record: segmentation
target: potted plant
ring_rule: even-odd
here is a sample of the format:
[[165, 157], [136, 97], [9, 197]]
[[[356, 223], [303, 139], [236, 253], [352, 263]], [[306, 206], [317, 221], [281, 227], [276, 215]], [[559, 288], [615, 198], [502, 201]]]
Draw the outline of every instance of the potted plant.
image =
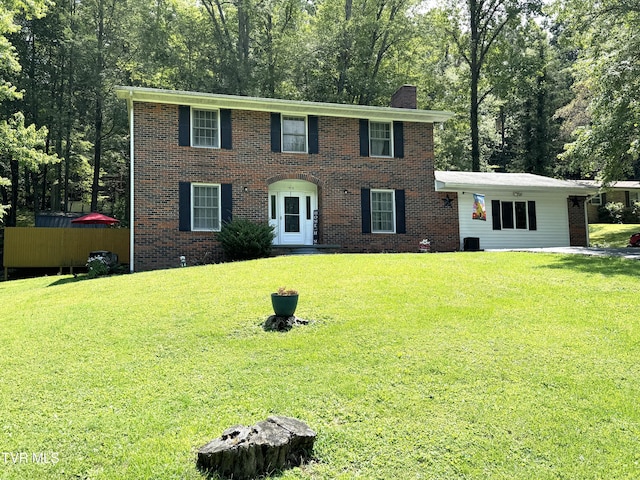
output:
[[293, 316], [297, 306], [298, 300], [298, 291], [284, 288], [286, 287], [280, 287], [276, 293], [272, 293], [271, 298], [273, 309], [276, 316], [289, 317]]
[[419, 246], [419, 252], [430, 252], [431, 250], [431, 244], [430, 240], [426, 239], [424, 239], [420, 241]]

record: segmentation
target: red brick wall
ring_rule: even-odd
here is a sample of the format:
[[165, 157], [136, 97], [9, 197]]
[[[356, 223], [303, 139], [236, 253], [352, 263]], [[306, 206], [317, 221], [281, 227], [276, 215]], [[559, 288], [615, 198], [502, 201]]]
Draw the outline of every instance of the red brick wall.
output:
[[585, 205], [586, 197], [570, 197], [567, 202], [569, 222], [570, 246], [588, 246], [587, 234], [588, 228], [585, 212]]
[[[134, 137], [135, 143], [134, 166], [134, 269], [138, 271], [179, 266], [179, 255], [186, 255], [188, 264], [219, 260], [221, 255], [212, 232], [182, 232], [178, 230], [178, 187], [180, 181], [232, 184], [233, 196], [233, 215], [266, 222], [268, 215], [268, 185], [283, 178], [301, 178], [318, 184], [320, 243], [341, 245], [343, 252], [380, 252], [384, 251], [415, 252], [421, 239], [430, 238], [434, 250], [455, 250], [459, 244], [457, 209], [444, 207], [444, 194], [434, 192], [433, 129], [431, 124], [404, 123], [404, 159], [359, 157], [359, 119], [320, 117], [318, 122], [320, 154], [272, 153], [270, 146], [270, 116], [268, 112], [232, 111], [233, 150], [178, 147], [178, 106], [136, 103], [134, 109]], [[406, 234], [361, 234], [360, 188], [404, 189], [406, 198]]]

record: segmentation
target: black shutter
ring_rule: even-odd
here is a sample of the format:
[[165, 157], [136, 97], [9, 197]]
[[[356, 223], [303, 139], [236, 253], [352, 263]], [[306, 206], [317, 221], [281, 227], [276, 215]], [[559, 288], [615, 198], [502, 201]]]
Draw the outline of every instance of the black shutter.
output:
[[179, 105], [179, 129], [178, 136], [179, 134], [178, 142], [179, 146], [190, 146], [190, 106], [186, 105]]
[[404, 158], [404, 142], [403, 127], [403, 123], [399, 121], [394, 121], [393, 124], [394, 153], [394, 158]]
[[528, 201], [528, 214], [529, 226], [529, 230], [537, 230], [537, 229], [536, 206], [535, 201]]
[[188, 182], [179, 182], [179, 231], [191, 231], [191, 184]]
[[630, 193], [629, 191], [625, 191], [625, 205], [626, 207], [630, 207], [631, 206], [630, 197]]
[[607, 195], [606, 193], [602, 193], [601, 196], [601, 204], [602, 206], [606, 205], [607, 201]]
[[501, 205], [499, 200], [492, 200], [492, 214], [493, 230], [501, 230]]
[[396, 219], [396, 234], [406, 234], [405, 205], [405, 190], [395, 190], [395, 197]]
[[281, 152], [281, 117], [279, 113], [271, 113], [271, 152]]
[[308, 154], [319, 154], [319, 146], [318, 123], [318, 116], [308, 116]]
[[221, 184], [221, 210], [222, 208], [221, 217], [222, 223], [227, 223], [232, 221], [232, 184]]
[[232, 117], [231, 110], [227, 109], [220, 109], [221, 133], [221, 149], [232, 149]]
[[367, 157], [369, 156], [369, 121], [365, 119], [360, 119], [359, 124], [360, 151], [360, 156]]
[[361, 200], [362, 222], [362, 233], [367, 234], [371, 234], [371, 212], [370, 189], [365, 188], [361, 188]]

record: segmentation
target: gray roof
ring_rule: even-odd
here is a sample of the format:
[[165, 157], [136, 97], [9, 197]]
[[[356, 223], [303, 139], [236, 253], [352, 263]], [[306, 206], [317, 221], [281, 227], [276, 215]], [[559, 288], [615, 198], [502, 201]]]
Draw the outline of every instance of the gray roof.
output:
[[601, 188], [606, 189], [604, 190], [610, 189], [625, 190], [640, 189], [640, 180], [632, 180], [620, 181], [614, 182], [603, 188], [602, 182], [594, 180], [579, 180], [579, 184], [580, 183], [594, 187]]
[[546, 190], [550, 189], [567, 191], [567, 193], [588, 195], [597, 193], [596, 187], [573, 181], [563, 180], [527, 173], [505, 173], [481, 172], [439, 171], [435, 171], [436, 191], [450, 191], [478, 189], [508, 190], [515, 189], [538, 190]]

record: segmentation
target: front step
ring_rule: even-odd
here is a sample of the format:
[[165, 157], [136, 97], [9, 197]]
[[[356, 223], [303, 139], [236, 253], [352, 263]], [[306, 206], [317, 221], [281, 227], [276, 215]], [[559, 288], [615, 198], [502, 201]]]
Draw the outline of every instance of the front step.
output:
[[307, 255], [331, 253], [336, 253], [341, 250], [341, 245], [319, 245], [274, 245], [272, 249], [272, 253], [274, 256], [287, 255]]

